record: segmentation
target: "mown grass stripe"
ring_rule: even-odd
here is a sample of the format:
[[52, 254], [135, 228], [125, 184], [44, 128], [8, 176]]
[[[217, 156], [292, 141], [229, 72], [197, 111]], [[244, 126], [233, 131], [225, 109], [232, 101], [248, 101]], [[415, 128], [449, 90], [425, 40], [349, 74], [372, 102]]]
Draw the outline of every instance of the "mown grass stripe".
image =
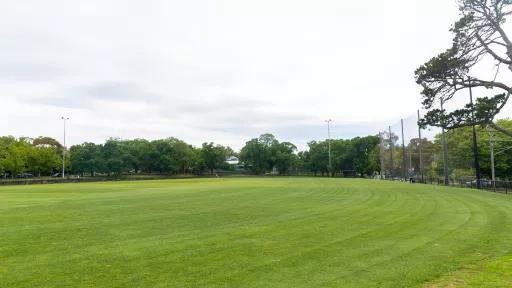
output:
[[19, 187], [0, 187], [0, 282], [10, 287], [266, 287], [419, 287], [443, 275], [448, 275], [462, 267], [509, 254], [512, 249], [512, 203], [510, 197], [464, 189], [452, 189], [436, 186], [376, 181], [315, 178], [240, 178], [236, 179], [203, 179], [23, 186]]

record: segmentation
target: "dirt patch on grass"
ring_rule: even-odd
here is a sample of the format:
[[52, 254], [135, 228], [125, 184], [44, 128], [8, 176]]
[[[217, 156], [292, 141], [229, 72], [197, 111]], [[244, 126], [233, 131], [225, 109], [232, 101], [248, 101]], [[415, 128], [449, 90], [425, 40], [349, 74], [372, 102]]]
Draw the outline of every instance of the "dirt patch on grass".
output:
[[437, 280], [427, 284], [423, 287], [434, 288], [453, 288], [476, 287], [507, 287], [512, 288], [512, 256], [504, 256], [499, 258], [479, 263], [478, 265], [468, 266], [447, 276], [442, 277]]

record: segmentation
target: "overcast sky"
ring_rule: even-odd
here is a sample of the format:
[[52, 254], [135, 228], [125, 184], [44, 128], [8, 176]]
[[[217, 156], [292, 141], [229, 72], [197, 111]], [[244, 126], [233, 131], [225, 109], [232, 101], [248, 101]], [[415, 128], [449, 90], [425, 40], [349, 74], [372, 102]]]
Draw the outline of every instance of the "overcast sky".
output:
[[62, 140], [62, 115], [70, 117], [68, 143], [74, 144], [86, 141], [101, 143], [109, 137], [154, 139], [174, 136], [196, 145], [209, 140], [239, 149], [247, 140], [266, 132], [273, 133], [278, 139], [291, 141], [302, 147], [309, 141], [326, 138], [325, 118], [333, 118], [333, 138], [345, 138], [374, 133], [414, 113], [420, 106], [419, 88], [414, 81], [414, 70], [431, 57], [449, 47], [452, 36], [447, 29], [457, 18], [457, 8], [454, 0], [329, 1], [267, 0], [250, 1], [236, 0], [139, 1], [1, 0], [0, 5], [0, 135], [31, 136], [47, 135]]

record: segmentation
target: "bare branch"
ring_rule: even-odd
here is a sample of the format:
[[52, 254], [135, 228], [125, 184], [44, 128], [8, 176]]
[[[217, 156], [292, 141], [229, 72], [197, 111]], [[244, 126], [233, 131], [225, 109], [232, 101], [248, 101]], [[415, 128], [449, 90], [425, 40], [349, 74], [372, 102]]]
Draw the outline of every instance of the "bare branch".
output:
[[486, 51], [493, 56], [496, 60], [505, 64], [511, 65], [512, 63], [512, 61], [510, 60], [505, 59], [501, 57], [491, 49], [489, 47], [483, 39], [476, 33], [475, 35], [478, 40]]

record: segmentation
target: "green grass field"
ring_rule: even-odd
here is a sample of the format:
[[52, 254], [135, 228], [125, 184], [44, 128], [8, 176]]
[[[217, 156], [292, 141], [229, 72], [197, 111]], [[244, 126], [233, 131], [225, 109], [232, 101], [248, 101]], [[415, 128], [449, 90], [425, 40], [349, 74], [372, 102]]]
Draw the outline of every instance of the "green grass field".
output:
[[379, 181], [312, 178], [227, 178], [216, 179], [125, 182], [0, 187], [0, 287], [459, 287], [512, 287], [512, 200], [509, 196], [471, 190]]

